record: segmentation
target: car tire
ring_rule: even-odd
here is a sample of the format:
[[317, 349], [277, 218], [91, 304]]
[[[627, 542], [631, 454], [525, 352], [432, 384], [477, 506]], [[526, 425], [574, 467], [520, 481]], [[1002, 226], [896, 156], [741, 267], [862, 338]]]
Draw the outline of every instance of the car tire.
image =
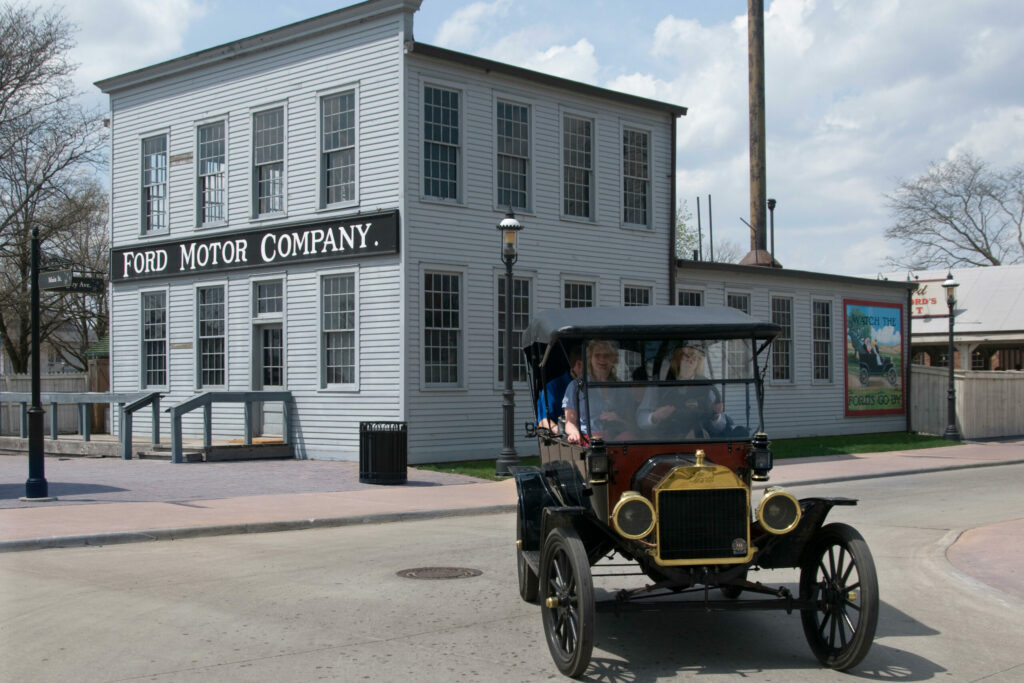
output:
[[879, 605], [877, 575], [871, 554], [862, 536], [850, 526], [836, 523], [822, 527], [812, 541], [801, 567], [800, 584], [801, 601], [810, 601], [815, 606], [800, 610], [805, 636], [815, 656], [825, 666], [842, 672], [854, 667], [866, 656], [872, 644], [877, 624]]
[[587, 553], [577, 533], [573, 529], [557, 528], [550, 533], [545, 540], [541, 556], [540, 577], [543, 625], [550, 653], [561, 673], [573, 679], [581, 676], [589, 665], [594, 643], [595, 609], [592, 577]]

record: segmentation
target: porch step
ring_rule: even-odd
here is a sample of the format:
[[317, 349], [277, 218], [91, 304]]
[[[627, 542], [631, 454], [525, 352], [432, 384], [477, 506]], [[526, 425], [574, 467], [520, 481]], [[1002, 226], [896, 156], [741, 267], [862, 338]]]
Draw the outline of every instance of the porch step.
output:
[[[257, 439], [250, 445], [240, 443], [216, 444], [206, 448], [193, 448], [183, 450], [183, 461], [188, 462], [212, 462], [269, 459], [289, 459], [294, 458], [294, 450], [291, 445], [285, 444], [278, 439]], [[136, 456], [140, 459], [171, 460], [171, 450], [170, 446], [161, 445], [137, 451]]]
[[[135, 455], [138, 459], [161, 460], [170, 461], [172, 458], [170, 446], [164, 446], [152, 446], [148, 449], [136, 451]], [[191, 450], [183, 450], [183, 460], [186, 462], [200, 462], [204, 460], [202, 450], [189, 449]]]

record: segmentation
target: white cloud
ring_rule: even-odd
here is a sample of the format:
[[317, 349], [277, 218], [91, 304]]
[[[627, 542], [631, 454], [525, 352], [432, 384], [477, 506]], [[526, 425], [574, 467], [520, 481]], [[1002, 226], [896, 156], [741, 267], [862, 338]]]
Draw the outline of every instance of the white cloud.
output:
[[505, 16], [510, 4], [509, 0], [495, 0], [493, 3], [476, 2], [457, 10], [446, 20], [441, 25], [434, 39], [437, 44], [451, 49], [464, 50], [477, 43], [480, 34], [486, 30], [482, 25], [489, 19]]

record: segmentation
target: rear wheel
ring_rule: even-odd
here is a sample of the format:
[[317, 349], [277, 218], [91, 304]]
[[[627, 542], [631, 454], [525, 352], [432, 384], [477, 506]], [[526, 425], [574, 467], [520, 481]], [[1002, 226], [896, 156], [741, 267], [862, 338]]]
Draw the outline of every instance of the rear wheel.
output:
[[858, 664], [866, 655], [872, 644], [877, 623], [879, 601], [876, 571], [871, 554], [862, 536], [853, 528], [844, 524], [831, 524], [820, 529], [801, 568], [800, 585], [800, 599], [813, 601], [814, 607], [801, 610], [802, 623], [806, 638], [814, 654], [823, 665], [836, 670], [847, 670]]
[[595, 610], [592, 579], [589, 561], [582, 542], [575, 530], [558, 528], [552, 531], [545, 540], [541, 558], [540, 579], [543, 623], [549, 650], [556, 665], [564, 675], [575, 678], [583, 674], [589, 665], [594, 641]]
[[868, 386], [870, 379], [870, 372], [867, 367], [861, 366], [859, 374], [859, 381], [862, 386]]
[[887, 379], [891, 386], [897, 386], [899, 382], [899, 377], [895, 367], [890, 367], [887, 371], [886, 375]]

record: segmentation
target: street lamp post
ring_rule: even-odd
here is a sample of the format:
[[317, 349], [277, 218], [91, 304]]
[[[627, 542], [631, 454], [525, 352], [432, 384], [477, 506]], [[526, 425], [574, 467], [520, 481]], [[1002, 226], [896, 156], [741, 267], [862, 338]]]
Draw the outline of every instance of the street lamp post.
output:
[[502, 234], [502, 259], [506, 267], [504, 295], [505, 312], [504, 321], [503, 377], [504, 381], [502, 426], [503, 436], [503, 447], [496, 461], [495, 471], [497, 476], [507, 476], [511, 473], [509, 468], [519, 464], [519, 459], [515, 449], [513, 429], [514, 417], [513, 365], [512, 361], [513, 349], [513, 283], [512, 266], [518, 259], [517, 246], [518, 233], [523, 227], [515, 217], [510, 207], [504, 219], [496, 227]]
[[949, 270], [946, 280], [941, 284], [945, 290], [949, 316], [948, 341], [948, 379], [947, 402], [947, 425], [943, 437], [947, 440], [959, 441], [961, 437], [956, 424], [955, 388], [954, 381], [954, 318], [956, 299], [955, 290], [959, 285]]
[[33, 225], [31, 237], [30, 274], [30, 296], [31, 342], [30, 348], [32, 405], [28, 410], [28, 436], [29, 476], [26, 482], [26, 499], [46, 499], [48, 495], [48, 485], [45, 475], [43, 433], [44, 412], [41, 406], [40, 329], [40, 300], [39, 289], [40, 245], [38, 228]]

